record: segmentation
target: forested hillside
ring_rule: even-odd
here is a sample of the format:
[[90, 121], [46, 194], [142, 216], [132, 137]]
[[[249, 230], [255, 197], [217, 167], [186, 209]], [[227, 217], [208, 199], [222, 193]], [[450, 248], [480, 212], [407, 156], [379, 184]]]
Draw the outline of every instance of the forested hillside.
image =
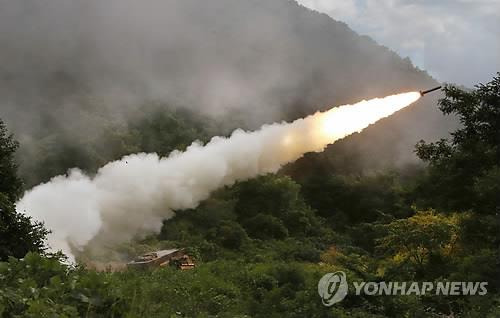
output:
[[[123, 261], [143, 252], [161, 248], [184, 247], [197, 263], [195, 270], [183, 271], [170, 267], [150, 271], [136, 270], [100, 272], [80, 266], [74, 267], [60, 263], [61, 255], [44, 254], [42, 242], [46, 232], [41, 227], [15, 212], [12, 202], [19, 190], [16, 182], [2, 183], [2, 259], [9, 262], [0, 263], [0, 312], [7, 317], [15, 315], [34, 316], [159, 316], [236, 316], [349, 317], [424, 316], [497, 317], [498, 313], [499, 242], [498, 195], [500, 154], [498, 147], [500, 76], [473, 92], [465, 92], [450, 86], [445, 89], [446, 98], [440, 101], [441, 111], [458, 115], [463, 126], [448, 139], [430, 143], [421, 142], [416, 149], [418, 156], [427, 164], [423, 169], [365, 175], [330, 171], [309, 172], [307, 178], [267, 175], [220, 190], [194, 210], [178, 211], [176, 217], [164, 222], [161, 234], [125, 244], [103, 254], [89, 250], [79, 256], [79, 261], [88, 265], [111, 260]], [[488, 283], [488, 294], [481, 296], [435, 296], [431, 295], [365, 296], [348, 295], [344, 301], [331, 308], [323, 306], [317, 293], [317, 283], [323, 273], [344, 270], [352, 281], [468, 281]], [[151, 143], [183, 146], [185, 135], [165, 134], [161, 124], [153, 120], [136, 135], [146, 146]], [[16, 180], [15, 165], [12, 160], [15, 142], [2, 127], [2, 180]], [[171, 113], [170, 118], [189, 126], [179, 114]], [[26, 251], [42, 252], [42, 256], [31, 252], [21, 259]], [[203, 133], [193, 129], [192, 134], [203, 137]]]
[[[217, 122], [208, 135], [225, 134], [236, 128], [256, 129], [264, 123], [295, 119], [333, 106], [405, 91], [419, 90], [437, 84], [426, 73], [413, 67], [409, 59], [404, 59], [367, 37], [358, 35], [346, 25], [287, 0], [206, 1], [192, 0], [149, 0], [140, 4], [135, 1], [75, 1], [53, 0], [42, 3], [33, 0], [0, 3], [0, 42], [4, 44], [0, 54], [0, 91], [1, 115], [22, 144], [19, 152], [20, 172], [28, 188], [74, 167], [92, 171], [103, 164], [124, 154], [140, 150], [164, 153], [171, 148], [136, 147], [119, 149], [122, 138], [116, 134], [133, 134], [134, 128], [151, 115], [151, 108], [192, 113], [191, 120], [205, 122], [204, 116]], [[344, 157], [356, 153], [365, 169], [404, 164], [415, 159], [411, 148], [420, 139], [446, 135], [449, 129], [447, 122], [434, 108], [435, 101], [430, 97], [374, 129], [362, 138], [354, 139], [343, 149]]]
[[[437, 83], [424, 72], [367, 37], [357, 35], [344, 24], [285, 0], [176, 0], [114, 1], [21, 0], [0, 2], [0, 81], [0, 317], [499, 317], [500, 313], [500, 239], [500, 148], [500, 73], [488, 83], [467, 91], [448, 84], [440, 101], [428, 96], [409, 108], [327, 148], [325, 152], [309, 154], [279, 171], [220, 189], [194, 209], [175, 211], [175, 217], [163, 221], [160, 232], [115, 246], [88, 247], [76, 255], [76, 264], [68, 263], [66, 256], [47, 249], [46, 238], [50, 229], [18, 212], [15, 205], [26, 190], [76, 166], [91, 175], [106, 163], [132, 153], [155, 152], [162, 156], [189, 146], [195, 140], [206, 142], [216, 135], [226, 136], [235, 128], [254, 129], [267, 122], [295, 119], [322, 109], [367, 98], [426, 88]], [[343, 301], [327, 308], [318, 294], [318, 281], [325, 273], [344, 270], [349, 281], [488, 282], [486, 296], [438, 296], [432, 295], [356, 296], [352, 289]], [[197, 267], [182, 272], [173, 265], [149, 270], [122, 269], [124, 264], [138, 255], [158, 249], [185, 248]], [[461, 126], [454, 128], [443, 114], [458, 120]]]

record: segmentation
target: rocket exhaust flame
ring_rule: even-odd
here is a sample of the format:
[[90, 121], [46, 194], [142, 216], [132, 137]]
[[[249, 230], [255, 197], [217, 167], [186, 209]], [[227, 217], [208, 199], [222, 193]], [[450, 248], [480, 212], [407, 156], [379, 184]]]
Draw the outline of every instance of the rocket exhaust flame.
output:
[[53, 250], [60, 250], [69, 255], [91, 243], [96, 246], [124, 242], [135, 237], [160, 230], [163, 219], [172, 217], [175, 210], [194, 208], [218, 188], [261, 175], [278, 171], [283, 165], [296, 160], [308, 152], [321, 152], [328, 145], [353, 133], [361, 131], [368, 126], [417, 101], [421, 96], [420, 92], [409, 92], [333, 108], [329, 111], [317, 113], [290, 123], [277, 123], [264, 126], [256, 132], [234, 131], [229, 138], [215, 137], [205, 146], [195, 142], [183, 152], [175, 151], [165, 158], [161, 158], [156, 154], [134, 154], [110, 163], [99, 169], [95, 177], [89, 177], [77, 169], [71, 170], [67, 176], [58, 176], [46, 183], [32, 188], [17, 204], [17, 209], [37, 220], [43, 221], [48, 229], [52, 230], [48, 243]]

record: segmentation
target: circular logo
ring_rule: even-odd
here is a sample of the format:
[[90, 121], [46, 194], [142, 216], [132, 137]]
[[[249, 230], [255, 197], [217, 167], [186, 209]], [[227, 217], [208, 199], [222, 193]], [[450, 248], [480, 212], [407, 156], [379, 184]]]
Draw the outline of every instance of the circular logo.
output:
[[348, 292], [348, 286], [345, 273], [341, 271], [339, 271], [332, 273], [328, 273], [323, 276], [318, 283], [318, 292], [322, 300], [322, 303], [326, 306], [331, 306], [336, 303], [342, 301], [346, 296]]

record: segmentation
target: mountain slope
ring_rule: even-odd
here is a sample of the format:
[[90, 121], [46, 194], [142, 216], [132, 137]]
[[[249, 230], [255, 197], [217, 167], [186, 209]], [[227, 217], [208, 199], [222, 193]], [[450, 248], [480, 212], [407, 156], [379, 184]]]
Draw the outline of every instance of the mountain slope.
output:
[[[0, 114], [18, 135], [25, 149], [34, 147], [43, 139], [64, 137], [65, 140], [99, 139], [99, 135], [110, 123], [135, 121], [137, 110], [152, 100], [171, 107], [181, 107], [216, 118], [223, 128], [219, 133], [241, 126], [250, 129], [278, 120], [289, 120], [336, 105], [373, 97], [432, 86], [436, 82], [424, 72], [413, 67], [408, 59], [402, 59], [388, 49], [378, 45], [370, 38], [358, 35], [345, 24], [286, 0], [216, 0], [212, 1], [190, 0], [103, 1], [23, 0], [24, 1], [0, 1], [0, 42], [4, 44], [0, 56]], [[381, 157], [381, 162], [400, 160], [401, 154], [406, 158], [413, 144], [420, 138], [432, 137], [443, 131], [442, 122], [433, 108], [434, 100], [427, 99], [359, 139], [355, 148], [364, 156], [374, 159], [389, 153], [391, 158]], [[24, 155], [23, 161], [36, 160], [33, 156]]]

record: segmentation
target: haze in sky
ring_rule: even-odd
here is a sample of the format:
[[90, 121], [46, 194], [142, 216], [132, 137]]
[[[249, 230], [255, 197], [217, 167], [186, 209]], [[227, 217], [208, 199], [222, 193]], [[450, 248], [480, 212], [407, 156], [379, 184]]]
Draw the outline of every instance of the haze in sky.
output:
[[296, 0], [301, 4], [311, 9], [327, 14], [337, 20], [344, 21], [356, 32], [372, 37], [379, 43], [394, 50], [403, 57], [408, 56], [416, 66], [427, 71], [438, 80], [464, 85], [470, 87], [480, 82], [484, 83], [490, 80], [495, 73], [500, 70], [500, 0], [420, 0], [416, 1], [402, 0]]

